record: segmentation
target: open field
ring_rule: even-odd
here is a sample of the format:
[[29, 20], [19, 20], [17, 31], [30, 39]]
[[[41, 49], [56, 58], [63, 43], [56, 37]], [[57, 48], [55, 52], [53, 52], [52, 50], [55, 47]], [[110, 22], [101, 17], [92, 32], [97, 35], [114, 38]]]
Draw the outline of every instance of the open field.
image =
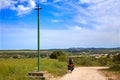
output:
[[[37, 57], [38, 53], [37, 54], [37, 50], [0, 50], [0, 58], [33, 58]], [[50, 50], [41, 50], [40, 52], [40, 56], [43, 57], [47, 57], [54, 51]]]
[[[28, 80], [26, 77], [29, 71], [30, 72], [36, 70], [37, 70], [37, 60], [36, 58], [32, 59], [28, 58], [30, 59], [0, 59], [0, 80]], [[57, 60], [45, 59], [41, 59], [40, 71], [41, 70], [46, 70], [52, 74], [57, 76], [64, 75], [66, 72], [67, 66], [66, 68], [66, 63], [62, 62], [58, 62]]]
[[[37, 50], [0, 50], [0, 54], [28, 54], [32, 53], [33, 54], [37, 54]], [[54, 51], [50, 50], [40, 50], [40, 53], [43, 54], [50, 54]]]
[[[104, 73], [104, 75], [101, 75], [99, 76], [113, 75], [119, 78], [120, 67], [119, 62], [120, 64], [120, 54], [118, 53], [112, 53], [108, 55], [102, 54], [101, 54], [102, 52], [98, 54], [97, 55], [101, 55], [98, 57], [96, 57], [96, 55], [97, 54], [93, 54], [89, 53], [89, 54], [85, 52], [80, 54], [71, 54], [64, 53], [66, 51], [63, 51], [63, 54], [64, 55], [57, 55], [58, 53], [62, 54], [62, 53], [59, 49], [58, 51], [53, 50], [41, 50], [40, 54], [41, 59], [40, 60], [40, 70], [44, 70], [47, 71], [55, 76], [62, 76], [66, 74], [67, 66], [68, 59], [70, 55], [73, 59], [74, 60], [74, 64], [75, 68], [77, 65], [78, 67], [81, 66], [79, 73], [81, 73], [81, 69], [84, 72], [84, 67], [88, 66], [88, 67], [92, 66], [91, 67], [101, 66], [102, 67], [107, 66], [105, 67], [110, 67], [109, 70], [113, 70], [110, 72], [108, 71], [103, 72], [102, 74]], [[26, 77], [28, 73], [29, 72], [37, 70], [37, 51], [33, 50], [0, 50], [0, 80], [30, 80], [27, 78]], [[57, 56], [56, 58], [51, 59], [53, 58], [49, 57], [51, 56], [49, 55], [54, 53], [56, 54], [52, 56]], [[111, 73], [111, 72], [113, 72], [114, 70], [115, 74]], [[96, 69], [94, 69], [95, 71], [96, 73]], [[88, 74], [89, 73], [84, 73], [86, 74]], [[91, 71], [91, 73], [90, 76], [92, 73]], [[98, 72], [97, 74], [99, 75]]]

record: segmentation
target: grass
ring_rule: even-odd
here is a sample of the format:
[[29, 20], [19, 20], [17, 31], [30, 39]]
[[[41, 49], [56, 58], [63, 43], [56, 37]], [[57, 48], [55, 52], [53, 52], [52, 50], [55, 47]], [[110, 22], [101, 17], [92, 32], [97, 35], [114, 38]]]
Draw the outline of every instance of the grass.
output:
[[100, 70], [102, 74], [108, 78], [107, 80], [120, 80], [120, 66], [116, 65], [118, 66], [115, 65], [115, 66], [105, 69], [102, 69]]
[[[32, 59], [30, 58], [28, 59], [0, 59], [0, 80], [29, 80], [24, 76], [27, 76], [28, 72], [35, 71], [33, 70], [37, 70], [37, 60], [36, 58]], [[56, 76], [60, 76], [64, 75], [67, 69], [67, 63], [63, 62], [58, 62], [57, 60], [47, 59], [41, 59], [40, 64], [41, 64], [40, 66], [40, 70], [45, 70]]]

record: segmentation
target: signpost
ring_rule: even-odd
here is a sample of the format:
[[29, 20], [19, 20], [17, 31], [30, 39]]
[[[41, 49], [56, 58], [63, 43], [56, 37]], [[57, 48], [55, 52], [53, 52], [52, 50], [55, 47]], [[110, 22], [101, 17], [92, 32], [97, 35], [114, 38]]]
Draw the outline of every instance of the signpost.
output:
[[40, 19], [40, 12], [41, 8], [39, 6], [39, 4], [37, 8], [34, 9], [38, 11], [37, 13], [38, 17], [37, 15], [38, 19], [38, 73], [40, 70], [40, 21], [39, 23]]
[[28, 77], [31, 78], [35, 78], [35, 77], [40, 79], [41, 80], [45, 80], [48, 76], [48, 72], [46, 71], [40, 71], [40, 12], [41, 8], [40, 9], [39, 4], [37, 8], [34, 9], [38, 11], [37, 14], [38, 20], [37, 24], [38, 23], [37, 27], [38, 26], [37, 30], [38, 28], [38, 33], [37, 31], [38, 37], [38, 46], [37, 44], [38, 50], [37, 49], [38, 52], [38, 69], [36, 73], [36, 71], [30, 72], [28, 73]]

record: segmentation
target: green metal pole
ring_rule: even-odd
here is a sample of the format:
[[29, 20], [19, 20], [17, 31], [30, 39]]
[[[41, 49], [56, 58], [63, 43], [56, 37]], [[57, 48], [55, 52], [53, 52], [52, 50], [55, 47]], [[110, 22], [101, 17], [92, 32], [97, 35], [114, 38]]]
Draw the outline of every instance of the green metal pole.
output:
[[40, 70], [40, 24], [39, 19], [40, 21], [39, 17], [40, 19], [40, 9], [38, 5], [38, 73]]
[[38, 11], [37, 13], [38, 21], [38, 32], [37, 30], [38, 34], [38, 73], [40, 70], [40, 10], [41, 8], [39, 6], [39, 4], [37, 8], [34, 9]]

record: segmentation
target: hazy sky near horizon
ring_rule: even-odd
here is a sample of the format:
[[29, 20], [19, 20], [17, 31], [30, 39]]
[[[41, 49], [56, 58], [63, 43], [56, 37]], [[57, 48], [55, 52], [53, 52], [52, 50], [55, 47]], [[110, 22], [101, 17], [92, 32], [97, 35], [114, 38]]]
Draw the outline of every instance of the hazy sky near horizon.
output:
[[118, 0], [0, 0], [0, 49], [37, 49], [37, 11], [33, 9], [39, 4], [42, 9], [40, 12], [40, 48], [43, 49], [63, 48], [78, 47], [104, 47], [108, 48], [115, 47], [120, 47], [120, 1]]

